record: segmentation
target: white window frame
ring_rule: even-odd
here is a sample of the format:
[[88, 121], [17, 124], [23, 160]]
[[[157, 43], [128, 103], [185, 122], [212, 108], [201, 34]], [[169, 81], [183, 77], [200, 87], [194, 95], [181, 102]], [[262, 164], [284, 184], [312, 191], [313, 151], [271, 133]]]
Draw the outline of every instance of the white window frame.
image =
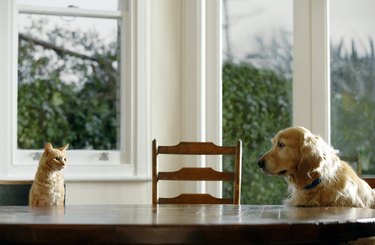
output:
[[311, 130], [314, 134], [318, 134], [330, 143], [330, 77], [329, 32], [329, 18], [328, 0], [294, 0], [294, 30], [293, 67], [293, 125], [301, 125]]
[[[121, 124], [126, 126], [121, 127], [121, 149], [117, 151], [94, 151], [68, 150], [68, 166], [64, 171], [65, 180], [120, 180], [143, 181], [149, 179], [148, 167], [150, 147], [150, 107], [149, 62], [150, 28], [149, 24], [150, 12], [150, 0], [121, 0], [124, 7], [121, 11], [95, 11], [91, 12], [78, 9], [71, 9], [72, 15], [81, 16], [100, 16], [104, 18], [122, 18], [122, 33], [130, 33], [130, 35], [122, 35], [121, 42], [125, 49], [121, 49], [122, 60], [126, 60], [121, 65], [121, 113], [122, 117]], [[21, 150], [17, 149], [17, 58], [18, 40], [17, 19], [18, 11], [38, 13], [41, 9], [30, 6], [17, 6], [14, 0], [2, 0], [0, 4], [0, 55], [0, 106], [4, 116], [0, 124], [0, 178], [5, 179], [33, 179], [38, 161], [31, 158], [37, 151]], [[51, 14], [58, 14], [62, 11], [57, 8], [43, 8], [42, 10]], [[102, 152], [107, 154], [109, 160], [105, 161], [98, 160]], [[126, 118], [128, 123], [124, 123]]]

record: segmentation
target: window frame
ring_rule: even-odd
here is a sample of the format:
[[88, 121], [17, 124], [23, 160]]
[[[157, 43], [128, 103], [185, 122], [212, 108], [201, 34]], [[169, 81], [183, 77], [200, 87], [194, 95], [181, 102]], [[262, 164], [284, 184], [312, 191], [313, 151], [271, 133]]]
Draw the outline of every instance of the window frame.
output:
[[293, 59], [293, 125], [300, 125], [309, 129], [314, 133], [319, 135], [330, 144], [330, 69], [329, 38], [329, 24], [328, 19], [329, 17], [328, 0], [294, 0], [294, 36]]
[[[149, 140], [150, 130], [149, 119], [150, 111], [149, 100], [150, 96], [149, 79], [149, 38], [150, 33], [149, 26], [149, 0], [119, 0], [121, 4], [121, 11], [89, 11], [77, 9], [68, 10], [75, 16], [93, 16], [105, 18], [118, 18], [122, 16], [121, 33], [130, 33], [130, 35], [121, 35], [121, 44], [126, 48], [121, 48], [121, 60], [125, 60], [121, 64], [121, 124], [125, 127], [120, 127], [121, 148], [117, 151], [87, 150], [69, 150], [68, 155], [68, 165], [64, 172], [65, 179], [70, 180], [149, 180], [149, 176], [147, 164], [150, 159], [144, 152], [150, 152]], [[0, 19], [0, 33], [5, 43], [0, 49], [0, 54], [3, 53], [0, 64], [4, 62], [5, 66], [1, 70], [4, 74], [0, 76], [2, 83], [0, 83], [2, 102], [0, 108], [5, 114], [4, 120], [0, 124], [0, 134], [3, 140], [0, 144], [0, 160], [0, 177], [7, 179], [33, 179], [39, 161], [31, 159], [35, 154], [43, 151], [27, 150], [17, 150], [17, 60], [18, 40], [17, 19], [18, 11], [39, 13], [62, 14], [57, 7], [35, 7], [16, 4], [16, 0], [6, 0], [0, 2], [0, 8], [3, 15]], [[102, 161], [98, 159], [102, 153], [106, 153], [109, 161]], [[125, 118], [130, 118], [130, 122], [125, 124]]]

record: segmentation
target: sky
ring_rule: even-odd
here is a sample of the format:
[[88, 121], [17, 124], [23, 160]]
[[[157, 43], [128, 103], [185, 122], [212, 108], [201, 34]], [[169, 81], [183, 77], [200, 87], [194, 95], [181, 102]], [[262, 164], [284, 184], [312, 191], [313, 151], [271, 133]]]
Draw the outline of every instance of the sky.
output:
[[332, 41], [337, 43], [343, 38], [346, 47], [350, 49], [352, 39], [354, 39], [360, 52], [369, 52], [369, 37], [375, 42], [375, 0], [330, 0], [330, 12], [332, 16], [330, 19], [330, 30]]
[[[257, 49], [255, 38], [260, 37], [268, 40], [273, 36], [278, 35], [279, 30], [283, 30], [290, 34], [291, 41], [292, 40], [293, 26], [293, 0], [227, 0], [227, 11], [229, 17], [230, 37], [232, 53], [235, 57], [239, 58]], [[329, 7], [330, 18], [329, 20], [330, 38], [333, 43], [337, 43], [343, 39], [346, 47], [350, 49], [352, 39], [356, 41], [359, 52], [368, 52], [369, 48], [369, 41], [370, 36], [375, 42], [375, 0], [330, 0]], [[223, 37], [223, 46], [226, 47], [225, 37]], [[223, 16], [225, 16], [225, 9], [223, 9]]]
[[[240, 58], [251, 52], [254, 52], [257, 48], [255, 39], [258, 37], [262, 37], [265, 41], [278, 33], [278, 30], [284, 30], [292, 34], [293, 24], [293, 0], [227, 0], [227, 9], [225, 4], [223, 4], [223, 21], [225, 21], [225, 14], [227, 10], [228, 20], [229, 18], [229, 36], [232, 54], [235, 58]], [[223, 45], [224, 49], [228, 46], [225, 41], [225, 37], [224, 37]]]

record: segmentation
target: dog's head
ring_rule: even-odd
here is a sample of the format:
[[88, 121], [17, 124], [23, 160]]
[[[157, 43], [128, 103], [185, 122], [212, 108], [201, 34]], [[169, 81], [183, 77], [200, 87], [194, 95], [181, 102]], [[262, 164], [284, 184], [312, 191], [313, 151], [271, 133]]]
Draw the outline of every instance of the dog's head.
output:
[[258, 165], [266, 174], [273, 175], [285, 176], [288, 181], [289, 181], [297, 187], [303, 187], [309, 184], [314, 180], [321, 177], [319, 173], [325, 159], [326, 154], [325, 149], [327, 144], [319, 137], [314, 135], [308, 130], [302, 127], [291, 127], [278, 132], [276, 136], [272, 140], [272, 148], [258, 160]]

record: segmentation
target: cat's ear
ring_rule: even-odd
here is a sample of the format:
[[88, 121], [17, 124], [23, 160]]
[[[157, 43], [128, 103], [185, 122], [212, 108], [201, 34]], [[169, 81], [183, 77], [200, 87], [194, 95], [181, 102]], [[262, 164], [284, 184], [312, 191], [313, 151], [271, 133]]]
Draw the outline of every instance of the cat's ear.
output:
[[53, 148], [52, 144], [48, 142], [48, 143], [45, 144], [45, 150], [52, 150]]
[[59, 148], [60, 151], [64, 151], [68, 148], [69, 144], [67, 144]]
[[45, 152], [48, 153], [52, 152], [53, 151], [53, 147], [51, 143], [49, 143], [49, 142], [45, 144]]

